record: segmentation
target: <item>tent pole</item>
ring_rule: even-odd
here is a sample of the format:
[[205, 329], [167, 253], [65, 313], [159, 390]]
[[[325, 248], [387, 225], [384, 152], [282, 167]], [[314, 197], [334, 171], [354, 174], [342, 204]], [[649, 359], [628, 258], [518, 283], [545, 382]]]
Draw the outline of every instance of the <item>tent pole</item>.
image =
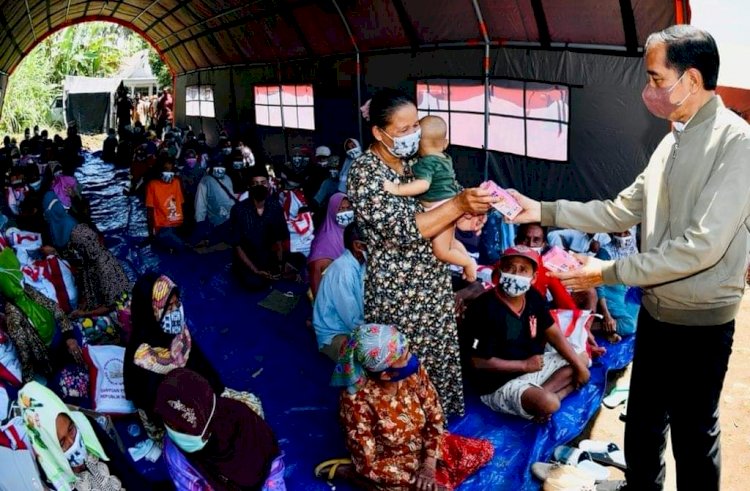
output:
[[483, 71], [484, 89], [484, 94], [485, 98], [484, 105], [484, 138], [483, 142], [484, 162], [484, 181], [488, 180], [489, 176], [489, 157], [488, 142], [489, 120], [489, 103], [490, 89], [489, 85], [490, 75], [490, 39], [478, 0], [472, 0], [472, 2], [484, 43]]
[[358, 123], [358, 132], [360, 144], [364, 145], [363, 135], [362, 118], [359, 113], [359, 109], [362, 105], [362, 99], [361, 88], [362, 76], [360, 52], [356, 39], [341, 9], [336, 0], [332, 0], [332, 2], [337, 11], [342, 22], [350, 38], [353, 47], [355, 51], [356, 59], [357, 107], [355, 112]]
[[362, 79], [361, 81], [362, 75], [360, 54], [358, 51], [356, 54], [356, 73], [357, 95], [357, 108], [355, 112], [358, 123], [358, 132], [360, 145], [364, 145], [363, 132], [363, 127], [361, 114], [359, 112], [359, 108], [361, 108], [363, 104], [362, 99]]

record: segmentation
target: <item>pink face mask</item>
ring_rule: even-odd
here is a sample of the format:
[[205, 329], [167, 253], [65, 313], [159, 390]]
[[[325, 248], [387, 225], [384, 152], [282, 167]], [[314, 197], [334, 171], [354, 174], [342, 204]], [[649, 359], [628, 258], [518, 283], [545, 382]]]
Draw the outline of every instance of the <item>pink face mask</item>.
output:
[[647, 84], [644, 88], [642, 94], [642, 98], [647, 109], [655, 116], [662, 119], [668, 119], [669, 115], [682, 105], [691, 94], [689, 93], [680, 101], [676, 103], [671, 102], [670, 98], [671, 94], [684, 76], [684, 72], [677, 81], [670, 88], [664, 88], [652, 87]]

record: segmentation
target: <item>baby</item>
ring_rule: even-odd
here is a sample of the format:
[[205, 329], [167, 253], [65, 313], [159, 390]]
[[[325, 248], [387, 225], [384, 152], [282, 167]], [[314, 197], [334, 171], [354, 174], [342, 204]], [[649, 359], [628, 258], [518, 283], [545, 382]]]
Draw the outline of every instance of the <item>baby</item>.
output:
[[[384, 182], [384, 190], [397, 196], [418, 196], [426, 211], [436, 208], [452, 198], [460, 192], [461, 188], [456, 180], [451, 157], [445, 153], [448, 143], [446, 122], [438, 116], [426, 116], [420, 120], [421, 133], [418, 162], [411, 168], [416, 179], [408, 183], [399, 184], [389, 181]], [[433, 238], [432, 245], [434, 255], [443, 262], [463, 267], [463, 277], [468, 281], [472, 282], [476, 279], [477, 265], [460, 242], [455, 239], [455, 224]]]

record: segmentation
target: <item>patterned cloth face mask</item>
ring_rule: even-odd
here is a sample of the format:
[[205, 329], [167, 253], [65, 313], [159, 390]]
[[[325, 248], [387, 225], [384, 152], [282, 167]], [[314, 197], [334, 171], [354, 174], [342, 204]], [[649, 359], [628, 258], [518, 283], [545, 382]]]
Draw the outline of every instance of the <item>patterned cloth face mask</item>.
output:
[[393, 155], [399, 158], [405, 159], [410, 157], [416, 153], [419, 147], [419, 143], [421, 136], [421, 129], [417, 129], [414, 133], [398, 137], [393, 137], [383, 130], [380, 130], [393, 141], [393, 148], [386, 146], [387, 150]]
[[161, 329], [167, 334], [175, 335], [182, 332], [184, 324], [184, 310], [181, 304], [179, 308], [165, 314], [161, 321]]
[[336, 215], [336, 223], [342, 228], [344, 228], [350, 224], [354, 221], [354, 210], [348, 210], [346, 211], [338, 212]]
[[511, 297], [517, 297], [526, 293], [531, 288], [531, 277], [523, 276], [502, 272], [500, 278], [500, 286], [505, 293]]

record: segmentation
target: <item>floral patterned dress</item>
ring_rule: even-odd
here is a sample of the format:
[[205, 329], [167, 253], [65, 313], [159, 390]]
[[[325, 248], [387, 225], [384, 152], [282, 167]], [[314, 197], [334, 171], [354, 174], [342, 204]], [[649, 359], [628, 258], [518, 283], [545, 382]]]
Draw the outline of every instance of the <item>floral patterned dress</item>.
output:
[[359, 474], [375, 482], [379, 488], [391, 490], [412, 490], [423, 460], [428, 456], [437, 459], [436, 482], [447, 489], [454, 489], [492, 458], [494, 451], [492, 444], [488, 441], [458, 436], [444, 432], [445, 420], [437, 398], [437, 394], [424, 368], [420, 367], [419, 371], [398, 384], [395, 395], [385, 391], [382, 386], [369, 379], [365, 386], [353, 394], [343, 390], [340, 403], [340, 414], [353, 464]]
[[394, 324], [407, 336], [412, 351], [426, 368], [438, 392], [443, 409], [448, 414], [463, 415], [464, 407], [458, 338], [454, 310], [454, 298], [451, 288], [449, 268], [433, 255], [430, 241], [422, 237], [416, 224], [416, 215], [424, 210], [416, 198], [395, 196], [383, 191], [384, 180], [407, 182], [414, 180], [410, 169], [416, 160], [404, 161], [405, 175], [397, 174], [369, 150], [352, 164], [348, 178], [348, 195], [355, 211], [356, 220], [368, 243], [368, 264], [365, 283], [365, 321], [369, 323]]

